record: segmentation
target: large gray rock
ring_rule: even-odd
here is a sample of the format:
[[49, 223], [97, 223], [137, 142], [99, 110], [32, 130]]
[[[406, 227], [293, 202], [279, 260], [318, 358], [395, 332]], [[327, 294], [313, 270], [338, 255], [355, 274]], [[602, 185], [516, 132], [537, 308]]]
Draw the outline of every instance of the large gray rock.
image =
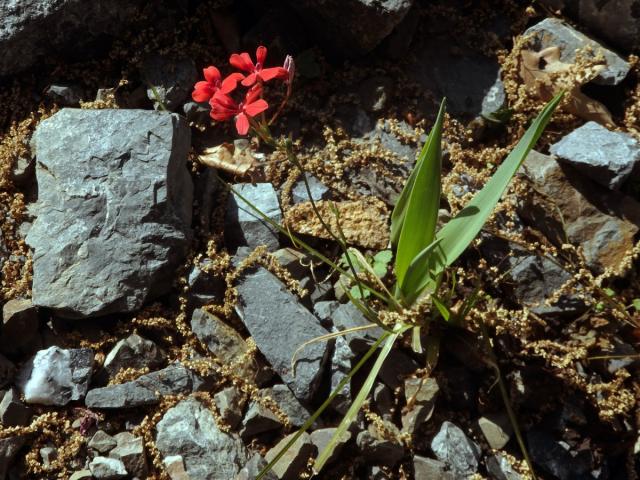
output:
[[318, 342], [308, 345], [297, 353], [295, 375], [292, 369], [292, 359], [296, 350], [306, 342], [328, 333], [320, 324], [319, 320], [298, 302], [297, 297], [287, 290], [284, 284], [268, 271], [260, 267], [243, 277], [237, 286], [239, 299], [236, 310], [262, 353], [300, 401], [307, 402], [312, 399], [320, 383], [324, 366], [329, 354], [328, 342]]
[[562, 13], [568, 15], [582, 25], [594, 32], [598, 37], [627, 52], [631, 52], [640, 48], [640, 15], [638, 15], [638, 5], [637, 0], [543, 0], [541, 1], [555, 9], [562, 10]]
[[159, 403], [163, 396], [170, 395], [188, 394], [198, 388], [200, 380], [191, 371], [179, 364], [175, 364], [158, 371], [143, 375], [132, 381], [93, 389], [88, 392], [85, 401], [86, 406], [90, 408], [102, 408], [106, 409], [123, 408], [131, 408]]
[[17, 377], [17, 384], [24, 396], [27, 403], [34, 404], [64, 406], [71, 401], [80, 400], [85, 396], [91, 376], [94, 358], [93, 350], [87, 349], [70, 349], [66, 350], [53, 346], [45, 350], [40, 351], [23, 366]]
[[193, 186], [185, 163], [190, 144], [190, 131], [184, 119], [176, 115], [139, 110], [94, 110], [64, 109], [40, 124], [34, 135], [37, 164], [38, 191], [37, 218], [27, 236], [27, 243], [34, 249], [33, 304], [47, 307], [66, 317], [89, 317], [118, 312], [130, 312], [139, 309], [147, 299], [167, 291], [176, 268], [181, 263], [189, 244]]
[[640, 159], [640, 143], [630, 135], [620, 132], [613, 132], [595, 122], [588, 122], [565, 136], [559, 141], [550, 147], [550, 151], [561, 160], [568, 163], [598, 183], [610, 189], [618, 190], [631, 174]]
[[523, 35], [532, 35], [533, 45], [536, 51], [553, 46], [560, 48], [560, 61], [567, 63], [574, 63], [578, 51], [587, 56], [595, 56], [601, 53], [605, 59], [605, 68], [593, 81], [598, 84], [605, 85], [617, 85], [625, 78], [631, 66], [621, 56], [599, 44], [595, 41], [558, 19], [554, 18], [548, 18], [529, 28]]
[[[290, 447], [272, 468], [278, 479], [283, 480], [298, 480], [301, 476], [302, 471], [306, 468], [310, 457], [316, 452], [316, 447], [312, 442], [309, 434], [305, 431]], [[277, 455], [292, 438], [297, 433], [292, 433], [284, 438], [275, 446], [266, 453], [265, 460], [269, 462], [273, 461]]]
[[92, 2], [73, 0], [9, 0], [0, 3], [0, 76], [16, 73], [37, 64], [40, 60], [53, 53], [58, 53], [71, 46], [75, 53], [99, 39], [104, 43], [104, 35], [116, 35], [136, 20], [138, 7], [145, 2], [124, 0], [103, 0]]
[[[247, 246], [254, 248], [261, 245], [265, 245], [271, 250], [279, 249], [278, 230], [267, 222], [236, 194], [232, 193], [228, 199], [226, 215], [225, 241], [229, 247]], [[268, 183], [253, 184], [235, 184], [233, 187], [240, 195], [248, 200], [264, 214], [274, 222], [280, 223], [282, 216], [277, 194], [272, 184]]]
[[473, 474], [477, 472], [481, 451], [478, 445], [467, 437], [463, 431], [451, 422], [445, 421], [431, 443], [431, 448], [437, 458], [445, 464], [459, 478]]
[[208, 480], [231, 479], [237, 474], [247, 461], [247, 452], [240, 438], [235, 435], [223, 432], [218, 427], [212, 413], [196, 399], [190, 398], [182, 401], [165, 413], [162, 419], [157, 425], [156, 445], [163, 457], [181, 455], [185, 468], [190, 480]]
[[310, 29], [322, 40], [322, 44], [327, 46], [335, 52], [347, 57], [361, 55], [371, 50], [387, 37], [402, 20], [413, 4], [413, 0], [289, 0], [290, 4], [303, 18]]
[[559, 163], [554, 158], [532, 151], [523, 164], [523, 174], [532, 184], [534, 188], [528, 193], [519, 197], [518, 214], [528, 223], [541, 231], [559, 247], [567, 240], [582, 247], [587, 264], [596, 271], [601, 271], [606, 268], [616, 269], [626, 254], [635, 244], [634, 238], [640, 226], [640, 204], [633, 199], [618, 192], [610, 191], [586, 178], [569, 165]]

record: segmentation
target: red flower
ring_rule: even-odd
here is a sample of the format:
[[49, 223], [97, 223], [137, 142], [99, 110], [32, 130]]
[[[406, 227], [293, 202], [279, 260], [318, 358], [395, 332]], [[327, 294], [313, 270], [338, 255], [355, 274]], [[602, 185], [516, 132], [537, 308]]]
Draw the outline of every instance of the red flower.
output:
[[244, 75], [237, 73], [233, 73], [223, 80], [219, 71], [215, 66], [209, 66], [203, 70], [206, 81], [200, 81], [195, 84], [192, 94], [193, 101], [202, 102], [209, 101], [216, 92], [220, 91], [223, 93], [228, 94], [236, 88], [238, 82], [244, 78]]
[[235, 117], [235, 125], [237, 130], [240, 135], [247, 135], [250, 126], [249, 117], [253, 117], [265, 111], [269, 106], [267, 102], [263, 99], [259, 98], [261, 94], [261, 87], [257, 85], [248, 91], [243, 102], [238, 104], [230, 97], [221, 91], [216, 92], [210, 101], [212, 109], [210, 114], [213, 119], [217, 121], [224, 121]]
[[242, 85], [248, 87], [254, 85], [259, 77], [261, 81], [266, 82], [275, 78], [287, 79], [289, 75], [288, 71], [281, 67], [264, 68], [267, 53], [267, 49], [263, 46], [259, 46], [256, 51], [256, 57], [257, 63], [254, 64], [249, 54], [245, 52], [238, 54], [232, 54], [230, 58], [230, 64], [237, 69], [250, 73], [241, 81]]

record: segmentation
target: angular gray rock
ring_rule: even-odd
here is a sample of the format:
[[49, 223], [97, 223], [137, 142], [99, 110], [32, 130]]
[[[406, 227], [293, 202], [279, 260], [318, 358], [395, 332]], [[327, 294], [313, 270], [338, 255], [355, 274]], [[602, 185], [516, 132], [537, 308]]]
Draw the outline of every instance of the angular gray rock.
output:
[[622, 132], [613, 132], [593, 121], [588, 122], [562, 138], [561, 140], [550, 147], [550, 151], [562, 161], [568, 163], [598, 183], [611, 190], [618, 190], [629, 177], [640, 159], [640, 143], [633, 137]]
[[508, 443], [513, 432], [512, 427], [506, 414], [487, 414], [478, 419], [478, 426], [484, 435], [490, 447], [497, 450], [501, 449]]
[[629, 53], [636, 50], [640, 47], [640, 19], [637, 13], [637, 0], [542, 0], [542, 2], [570, 17], [594, 32], [600, 38]]
[[24, 426], [29, 424], [32, 412], [30, 408], [23, 404], [20, 398], [19, 393], [14, 387], [5, 392], [0, 403], [0, 423], [3, 427]]
[[435, 407], [435, 403], [439, 392], [439, 387], [437, 381], [433, 378], [428, 378], [424, 379], [418, 378], [410, 378], [405, 380], [405, 397], [407, 404], [402, 416], [402, 431], [408, 433], [413, 434], [426, 422], [431, 418]]
[[36, 209], [37, 218], [27, 236], [27, 242], [34, 250], [33, 301], [35, 305], [51, 308], [60, 316], [82, 318], [137, 310], [149, 299], [168, 290], [175, 270], [182, 261], [189, 244], [193, 185], [185, 163], [190, 144], [190, 131], [182, 116], [139, 110], [97, 110], [63, 109], [39, 125], [33, 139], [37, 159], [38, 201]]
[[[379, 438], [376, 434], [374, 436], [370, 430], [361, 431], [357, 436], [356, 443], [363, 457], [369, 462], [376, 465], [382, 465], [393, 466], [404, 457], [404, 447], [400, 442], [384, 438]], [[388, 423], [385, 425], [394, 425]]]
[[[278, 230], [269, 224], [236, 194], [232, 193], [228, 198], [225, 222], [225, 242], [232, 248], [245, 245], [253, 248], [265, 244], [270, 251], [279, 248]], [[281, 221], [282, 215], [276, 191], [271, 183], [260, 183], [255, 185], [249, 184], [237, 184], [233, 185], [234, 190], [249, 201], [271, 220], [277, 223]]]
[[257, 402], [252, 402], [247, 411], [243, 420], [240, 435], [242, 439], [246, 441], [252, 437], [263, 433], [280, 429], [283, 425], [280, 419], [268, 408]]
[[326, 342], [318, 342], [308, 345], [297, 353], [295, 375], [291, 366], [294, 353], [305, 342], [329, 333], [320, 324], [318, 319], [299, 303], [295, 295], [288, 291], [283, 283], [264, 268], [260, 267], [246, 274], [239, 282], [237, 289], [239, 297], [236, 310], [262, 353], [274, 369], [287, 384], [297, 398], [304, 403], [312, 399], [321, 381], [324, 366], [329, 354], [329, 348]]
[[442, 462], [438, 460], [420, 456], [415, 454], [413, 461], [414, 469], [414, 477], [416, 480], [420, 479], [439, 480], [455, 480], [456, 476], [448, 470], [446, 465]]
[[[337, 428], [323, 428], [312, 431], [310, 435], [310, 440], [315, 446], [319, 456], [327, 446], [336, 432]], [[346, 444], [351, 440], [352, 434], [347, 430], [342, 435], [342, 436], [335, 445], [333, 453], [329, 457], [327, 461], [327, 465], [339, 459], [340, 453]]]
[[117, 442], [117, 446], [109, 452], [109, 457], [121, 460], [130, 476], [143, 479], [147, 477], [148, 467], [144, 446], [144, 441], [142, 437], [137, 437], [128, 432], [123, 432], [118, 434], [114, 437]]
[[413, 0], [385, 0], [381, 1], [361, 0], [290, 0], [289, 4], [298, 12], [305, 21], [305, 25], [327, 46], [333, 51], [347, 57], [362, 55], [370, 51], [392, 32], [395, 27], [400, 23], [413, 4]]
[[131, 368], [138, 369], [147, 367], [151, 370], [158, 368], [163, 362], [165, 358], [164, 353], [159, 349], [155, 343], [149, 340], [145, 339], [134, 333], [125, 339], [119, 341], [108, 354], [104, 362], [103, 367], [111, 378], [118, 373], [121, 369]]
[[107, 453], [111, 450], [117, 446], [117, 442], [112, 436], [101, 430], [98, 430], [93, 436], [88, 443], [89, 447], [103, 454]]
[[505, 456], [499, 453], [489, 457], [485, 461], [487, 470], [493, 480], [523, 480], [523, 476], [516, 472]]
[[156, 445], [163, 457], [181, 455], [184, 462], [185, 468], [190, 480], [207, 480], [232, 479], [247, 462], [248, 456], [242, 441], [234, 434], [225, 433], [219, 429], [211, 412], [195, 398], [188, 398], [167, 411], [157, 425]]
[[523, 164], [523, 176], [527, 178], [536, 190], [519, 197], [517, 210], [522, 219], [542, 232], [556, 245], [560, 246], [568, 240], [572, 243], [582, 246], [587, 263], [594, 271], [601, 271], [606, 268], [617, 268], [628, 250], [634, 247], [635, 242], [634, 238], [640, 227], [640, 204], [630, 197], [606, 189], [584, 177], [569, 165], [561, 164], [551, 157], [532, 151]]
[[185, 367], [179, 364], [173, 364], [161, 370], [141, 376], [134, 380], [120, 384], [116, 384], [90, 390], [86, 395], [85, 403], [88, 408], [102, 408], [106, 409], [125, 408], [131, 408], [159, 403], [164, 395], [188, 394], [197, 389], [199, 379]]
[[193, 61], [188, 58], [173, 58], [157, 54], [153, 54], [142, 62], [141, 75], [148, 86], [147, 91], [147, 96], [154, 104], [155, 110], [165, 108], [171, 111], [176, 111], [189, 99], [198, 75]]
[[13, 74], [35, 65], [41, 60], [52, 53], [58, 53], [71, 46], [76, 52], [99, 39], [104, 42], [104, 35], [116, 35], [136, 20], [139, 7], [144, 2], [123, 0], [111, 0], [87, 3], [70, 0], [22, 0], [0, 2], [0, 51], [4, 52], [0, 59], [0, 76]]
[[242, 413], [245, 403], [245, 397], [239, 389], [234, 386], [230, 386], [218, 392], [214, 396], [214, 402], [222, 419], [233, 429], [235, 429], [242, 419]]
[[127, 477], [127, 472], [123, 463], [117, 459], [97, 456], [90, 462], [89, 466], [91, 473], [96, 480], [118, 480]]
[[[307, 466], [309, 459], [316, 451], [316, 447], [311, 441], [310, 435], [305, 432], [298, 438], [273, 467], [272, 470], [280, 480], [297, 480], [301, 477], [300, 474]], [[271, 462], [280, 451], [292, 438], [297, 433], [292, 433], [284, 438], [275, 446], [266, 453], [265, 458], [266, 462]]]
[[573, 28], [558, 18], [548, 18], [531, 27], [523, 35], [531, 35], [536, 52], [548, 47], [555, 46], [560, 49], [560, 61], [567, 63], [573, 63], [579, 50], [583, 55], [594, 56], [602, 53], [605, 59], [605, 68], [592, 82], [602, 85], [616, 85], [623, 81], [630, 69], [630, 65], [621, 56], [601, 45], [594, 40]]
[[261, 390], [261, 393], [273, 399], [281, 410], [286, 414], [289, 420], [294, 427], [300, 427], [308, 420], [312, 413], [307, 410], [296, 398], [288, 387], [282, 384], [277, 384], [272, 387]]
[[[352, 328], [370, 325], [371, 323], [353, 303], [349, 302], [339, 306], [333, 313], [331, 317], [335, 329], [341, 331], [348, 330]], [[343, 337], [354, 351], [359, 352], [365, 351], [385, 332], [379, 327], [375, 326], [367, 329], [345, 334]]]
[[445, 421], [431, 443], [431, 448], [437, 458], [447, 466], [457, 477], [471, 475], [477, 472], [481, 452], [479, 446], [474, 442], [468, 438], [462, 430], [451, 422]]
[[[307, 174], [307, 180], [311, 194], [311, 198], [315, 201], [324, 200], [330, 198], [331, 194], [330, 190], [315, 176]], [[304, 181], [301, 179], [296, 182], [291, 191], [293, 204], [310, 201]]]
[[16, 382], [24, 396], [27, 403], [34, 404], [63, 406], [71, 401], [80, 400], [85, 397], [92, 372], [94, 357], [92, 349], [70, 349], [66, 350], [53, 346], [45, 350], [41, 350], [23, 366], [17, 376]]
[[193, 332], [200, 341], [204, 343], [211, 352], [220, 360], [229, 362], [239, 358], [247, 352], [249, 348], [246, 342], [239, 333], [216, 316], [203, 309], [195, 309], [192, 315], [191, 322], [191, 327]]
[[33, 353], [35, 347], [37, 342], [39, 322], [37, 309], [33, 304], [31, 299], [11, 299], [2, 308], [3, 318], [0, 337], [0, 351], [8, 354]]

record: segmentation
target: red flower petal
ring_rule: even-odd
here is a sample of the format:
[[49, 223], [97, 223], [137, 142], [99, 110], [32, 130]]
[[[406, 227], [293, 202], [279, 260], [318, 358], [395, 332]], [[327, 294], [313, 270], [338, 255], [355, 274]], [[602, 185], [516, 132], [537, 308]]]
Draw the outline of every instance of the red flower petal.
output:
[[248, 87], [254, 85], [257, 79], [257, 77], [256, 73], [252, 73], [249, 75], [241, 82], [243, 86]]
[[261, 66], [261, 67], [264, 66], [266, 60], [267, 52], [267, 48], [263, 46], [259, 46], [256, 51], [256, 58], [257, 64]]
[[197, 102], [204, 102], [209, 100], [214, 94], [215, 90], [209, 82], [205, 81], [200, 81], [195, 84], [194, 89], [192, 93], [192, 99]]
[[258, 74], [261, 79], [266, 82], [276, 78], [284, 79], [288, 79], [289, 73], [287, 70], [282, 67], [271, 67], [273, 68], [262, 69]]
[[248, 53], [244, 52], [240, 54], [231, 54], [229, 62], [233, 67], [243, 71], [252, 72], [255, 68], [255, 67]]
[[268, 109], [269, 105], [264, 99], [259, 99], [254, 102], [245, 105], [243, 109], [248, 116], [253, 117], [259, 114]]
[[249, 123], [248, 116], [243, 113], [241, 113], [236, 116], [236, 128], [239, 134], [241, 135], [245, 135], [248, 133], [250, 124]]
[[256, 101], [261, 96], [262, 92], [262, 88], [259, 84], [255, 84], [252, 88], [248, 90], [245, 96], [244, 103], [245, 105], [250, 104]]
[[209, 82], [215, 85], [219, 83], [221, 79], [221, 75], [219, 70], [214, 66], [210, 66], [204, 69], [203, 70], [204, 78]]
[[237, 72], [231, 74], [225, 78], [222, 82], [220, 90], [223, 93], [227, 94], [233, 91], [237, 87], [237, 83], [246, 77], [242, 74]]

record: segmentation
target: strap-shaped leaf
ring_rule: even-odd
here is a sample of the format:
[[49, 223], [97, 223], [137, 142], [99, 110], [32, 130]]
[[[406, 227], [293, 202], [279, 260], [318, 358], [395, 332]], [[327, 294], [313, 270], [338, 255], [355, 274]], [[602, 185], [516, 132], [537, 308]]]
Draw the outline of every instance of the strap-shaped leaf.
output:
[[417, 172], [409, 194], [397, 248], [395, 267], [396, 278], [399, 285], [403, 285], [404, 277], [411, 263], [417, 255], [433, 242], [435, 235], [441, 192], [441, 138], [444, 119], [445, 102], [443, 99], [437, 118], [428, 138], [420, 160], [416, 168]]
[[439, 231], [436, 237], [439, 242], [438, 249], [433, 252], [437, 259], [432, 277], [434, 277], [457, 259], [475, 238], [493, 211], [512, 178], [540, 137], [549, 122], [554, 111], [562, 98], [562, 92], [549, 102], [536, 118], [515, 147], [486, 184], [473, 198], [466, 207], [462, 210]]

